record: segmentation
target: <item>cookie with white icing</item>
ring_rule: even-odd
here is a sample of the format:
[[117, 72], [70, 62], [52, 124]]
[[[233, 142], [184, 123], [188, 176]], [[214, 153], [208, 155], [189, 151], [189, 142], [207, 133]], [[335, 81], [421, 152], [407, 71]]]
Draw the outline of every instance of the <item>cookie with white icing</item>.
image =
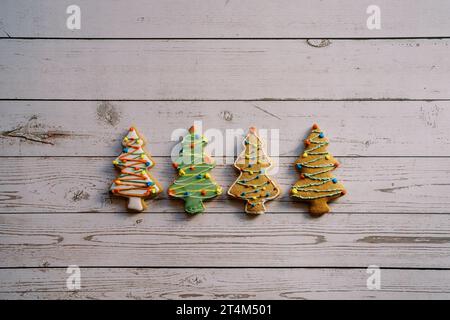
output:
[[258, 137], [256, 128], [251, 127], [248, 134], [243, 142], [244, 149], [233, 165], [241, 172], [238, 178], [233, 184], [228, 191], [229, 195], [242, 200], [246, 201], [245, 211], [250, 214], [262, 214], [266, 212], [265, 202], [274, 199], [279, 196], [281, 189], [267, 174], [271, 166], [271, 161], [264, 152], [262, 140]]

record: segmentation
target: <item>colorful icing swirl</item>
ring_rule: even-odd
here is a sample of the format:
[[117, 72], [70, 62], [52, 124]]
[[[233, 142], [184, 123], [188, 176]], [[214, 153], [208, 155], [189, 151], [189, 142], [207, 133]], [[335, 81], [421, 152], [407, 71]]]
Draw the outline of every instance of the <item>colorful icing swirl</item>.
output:
[[263, 213], [265, 210], [264, 202], [276, 198], [280, 193], [280, 188], [268, 176], [266, 172], [271, 166], [270, 160], [264, 152], [260, 138], [256, 135], [256, 129], [252, 127], [243, 142], [244, 150], [236, 160], [234, 166], [240, 171], [240, 175], [230, 188], [228, 194], [234, 197], [247, 201], [246, 206], [246, 212], [251, 213]]
[[206, 138], [196, 133], [194, 127], [190, 127], [189, 134], [183, 138], [182, 145], [179, 156], [173, 163], [174, 168], [178, 170], [178, 177], [168, 190], [168, 194], [173, 197], [185, 200], [185, 210], [189, 213], [199, 213], [204, 211], [204, 207], [203, 200], [214, 198], [222, 193], [222, 189], [212, 178], [209, 172], [214, 168], [216, 164], [209, 156], [204, 153], [204, 148], [207, 143]]
[[161, 192], [161, 188], [159, 185], [148, 172], [149, 169], [154, 166], [154, 162], [143, 150], [144, 141], [140, 138], [134, 128], [130, 128], [128, 135], [123, 139], [122, 144], [124, 146], [123, 151], [120, 156], [113, 161], [113, 164], [120, 169], [120, 174], [114, 181], [110, 189], [113, 194], [125, 197], [138, 197], [142, 198], [151, 196]]
[[293, 187], [291, 191], [294, 197], [304, 200], [315, 200], [323, 198], [335, 198], [344, 195], [346, 192], [341, 184], [339, 184], [337, 179], [332, 176], [330, 172], [334, 170], [339, 164], [326, 150], [329, 143], [322, 132], [315, 124], [309, 136], [305, 141], [305, 151], [296, 162], [296, 166], [301, 172], [301, 178]]

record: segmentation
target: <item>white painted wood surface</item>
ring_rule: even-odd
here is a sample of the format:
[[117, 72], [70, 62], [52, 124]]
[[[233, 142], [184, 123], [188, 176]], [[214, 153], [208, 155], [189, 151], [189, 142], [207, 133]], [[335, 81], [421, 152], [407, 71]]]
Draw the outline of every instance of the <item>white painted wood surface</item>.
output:
[[[303, 149], [302, 140], [306, 138], [309, 129], [315, 121], [319, 124], [331, 142], [329, 150], [336, 156], [450, 156], [450, 101], [251, 101], [247, 102], [181, 101], [14, 101], [0, 101], [2, 120], [0, 139], [1, 156], [117, 156], [121, 146], [121, 140], [132, 123], [147, 137], [146, 149], [154, 156], [167, 156], [179, 140], [171, 141], [171, 136], [175, 129], [187, 129], [196, 121], [201, 120], [205, 134], [212, 133], [211, 129], [217, 129], [225, 137], [227, 129], [247, 129], [251, 126], [267, 129], [278, 129], [280, 138], [279, 149], [280, 156], [298, 156]], [[277, 156], [275, 147], [266, 141], [273, 157]], [[243, 136], [236, 139], [235, 144], [240, 148]], [[214, 155], [225, 155], [226, 148], [221, 148], [222, 152]]]
[[304, 40], [255, 40], [251, 41], [233, 40], [176, 40], [172, 41], [162, 40], [147, 41], [141, 40], [28, 40], [2, 39], [0, 57], [1, 64], [0, 99], [139, 99], [166, 100], [191, 99], [195, 100], [212, 99], [432, 99], [450, 99], [448, 77], [450, 70], [449, 39], [367, 40], [334, 40], [327, 46], [319, 48], [310, 45]]
[[[449, 203], [450, 159], [449, 132], [450, 71], [448, 1], [380, 0], [382, 30], [369, 31], [366, 27], [368, 1], [298, 0], [194, 1], [96, 1], [78, 0], [82, 10], [82, 30], [70, 31], [65, 27], [66, 1], [3, 0], [0, 7], [0, 299], [29, 298], [222, 299], [402, 298], [449, 299], [450, 229]], [[158, 160], [153, 174], [167, 187], [175, 173], [168, 158], [174, 143], [170, 138], [173, 129], [190, 127], [194, 120], [203, 120], [204, 129], [270, 128], [280, 130], [280, 171], [272, 176], [283, 186], [284, 195], [268, 205], [268, 214], [252, 219], [242, 213], [243, 203], [223, 196], [207, 203], [207, 213], [192, 218], [184, 215], [182, 201], [169, 200], [165, 194], [150, 203], [148, 211], [139, 215], [125, 212], [124, 200], [110, 198], [107, 188], [116, 174], [110, 161], [120, 152], [120, 141], [129, 125], [137, 125], [148, 139], [147, 148]], [[318, 122], [332, 142], [329, 149], [343, 164], [335, 173], [348, 189], [348, 195], [332, 204], [333, 213], [316, 220], [309, 217], [305, 205], [291, 201], [286, 191], [299, 175], [290, 165], [302, 149], [302, 140], [313, 122]], [[70, 264], [80, 265], [83, 275], [82, 290], [72, 294], [65, 289], [66, 267]], [[365, 269], [371, 264], [382, 266], [382, 291], [367, 291]], [[225, 189], [237, 176], [232, 166], [220, 164], [212, 173]], [[219, 163], [233, 158], [216, 157]]]
[[90, 214], [0, 214], [1, 237], [0, 258], [1, 267], [65, 267], [69, 265], [88, 266], [100, 266], [163, 267], [172, 266], [195, 267], [352, 267], [367, 268], [370, 264], [386, 268], [394, 267], [425, 268], [450, 268], [450, 214], [438, 215], [418, 214], [414, 215], [394, 214], [358, 215], [354, 214], [330, 215], [315, 219], [303, 214], [267, 214], [255, 219], [244, 214], [207, 214], [189, 217], [184, 214], [108, 214], [94, 213]]
[[[350, 38], [365, 37], [440, 37], [450, 35], [450, 23], [448, 17], [450, 3], [445, 0], [380, 0], [374, 1], [328, 0], [324, 1], [306, 0], [249, 0], [241, 1], [219, 0], [172, 0], [168, 1], [148, 0], [119, 1], [97, 0], [93, 1], [85, 0], [70, 1], [50, 0], [31, 1], [23, 0], [2, 0], [0, 7], [0, 37], [54, 37], [77, 38], [306, 38], [317, 37], [321, 38], [338, 37]], [[77, 4], [81, 10], [81, 30], [66, 29], [66, 8], [72, 4]], [[369, 16], [366, 12], [367, 8], [375, 3], [381, 10], [381, 30], [368, 30], [366, 21]]]
[[[22, 158], [0, 158], [0, 213], [51, 212], [126, 212], [126, 201], [122, 198], [111, 197], [109, 188], [117, 173], [112, 164], [114, 158], [54, 157], [26, 157]], [[340, 167], [334, 171], [336, 177], [342, 181], [349, 193], [344, 197], [340, 198], [330, 205], [335, 213], [417, 213], [450, 213], [450, 158], [342, 158]], [[267, 204], [267, 210], [271, 213], [282, 212], [296, 214], [303, 214], [308, 210], [306, 205], [296, 201], [289, 196], [290, 187], [299, 179], [299, 174], [293, 165], [295, 157], [280, 158], [277, 174], [270, 175], [281, 185], [282, 193], [278, 199]], [[244, 202], [232, 199], [225, 193], [213, 200], [206, 202], [207, 212], [222, 213], [243, 213]], [[145, 211], [164, 213], [183, 212], [184, 201], [169, 198], [165, 191], [156, 199], [148, 201], [149, 208]], [[171, 184], [177, 175], [169, 158], [158, 158], [152, 172], [165, 189]], [[233, 158], [228, 158], [228, 164], [220, 164], [210, 173], [226, 191], [238, 176], [232, 164]]]
[[[115, 268], [81, 268], [82, 290], [68, 291], [66, 287], [66, 268], [41, 269], [0, 269], [0, 280], [2, 284], [0, 291], [0, 299], [215, 299], [219, 300], [230, 299], [365, 299], [447, 299], [450, 288], [450, 270], [413, 270], [381, 269], [382, 285], [380, 290], [368, 290], [366, 286], [367, 276], [366, 269], [298, 269], [294, 268], [260, 269], [197, 269], [185, 268], [181, 269]], [[13, 281], [20, 278], [20, 282]]]

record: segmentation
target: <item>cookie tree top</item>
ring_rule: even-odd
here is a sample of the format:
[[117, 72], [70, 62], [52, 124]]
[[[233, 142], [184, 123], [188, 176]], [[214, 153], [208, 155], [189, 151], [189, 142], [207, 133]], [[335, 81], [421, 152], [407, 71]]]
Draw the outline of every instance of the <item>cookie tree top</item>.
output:
[[215, 167], [215, 163], [212, 158], [205, 154], [204, 148], [207, 144], [207, 139], [195, 132], [195, 128], [191, 127], [188, 134], [182, 139], [182, 148], [178, 157], [173, 163], [174, 168], [178, 170], [178, 177], [175, 181], [169, 188], [168, 192], [170, 196], [183, 199], [185, 202], [185, 211], [192, 214], [203, 212], [205, 208], [202, 200], [213, 198], [221, 194], [222, 190], [220, 186], [214, 181], [209, 172]]
[[259, 214], [264, 213], [266, 209], [264, 205], [265, 201], [275, 199], [280, 193], [280, 188], [268, 176], [266, 172], [271, 165], [270, 159], [266, 155], [263, 149], [261, 140], [257, 135], [256, 128], [251, 127], [243, 143], [244, 149], [233, 165], [241, 172], [238, 178], [229, 189], [228, 194], [232, 196], [246, 201], [245, 212], [253, 214]]
[[346, 194], [344, 187], [332, 174], [332, 171], [339, 166], [339, 162], [326, 150], [329, 143], [320, 129], [318, 125], [314, 124], [311, 132], [305, 141], [305, 149], [303, 154], [295, 161], [296, 168], [301, 172], [300, 177], [291, 190], [292, 196], [301, 200], [309, 202], [310, 208], [310, 214], [319, 215], [329, 212], [328, 202]]
[[116, 167], [120, 169], [120, 175], [114, 180], [110, 189], [113, 194], [119, 196], [129, 198], [128, 208], [133, 210], [140, 211], [144, 209], [145, 204], [142, 199], [148, 197], [153, 196], [161, 192], [162, 188], [159, 184], [150, 174], [148, 170], [153, 167], [155, 163], [148, 154], [146, 154], [142, 147], [144, 143], [143, 139], [139, 137], [137, 131], [132, 126], [127, 135], [122, 141], [123, 149], [121, 154], [112, 162]]

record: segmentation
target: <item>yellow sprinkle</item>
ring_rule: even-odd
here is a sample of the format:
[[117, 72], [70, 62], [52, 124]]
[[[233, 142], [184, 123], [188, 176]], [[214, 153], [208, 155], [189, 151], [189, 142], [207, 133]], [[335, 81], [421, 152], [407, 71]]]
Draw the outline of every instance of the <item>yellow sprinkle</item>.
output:
[[129, 138], [128, 140], [128, 137], [125, 137], [124, 140], [126, 142], [128, 142]]
[[136, 139], [136, 143], [138, 144], [142, 141], [139, 139], [140, 138]]
[[262, 187], [262, 190], [266, 190], [266, 187]]
[[297, 189], [294, 188], [291, 190], [292, 194], [297, 194], [298, 193]]
[[253, 196], [252, 199], [255, 200], [258, 198], [255, 196]]
[[249, 174], [252, 175], [253, 173], [253, 171], [249, 171]]
[[257, 160], [257, 164], [261, 164], [261, 161], [259, 160]]
[[145, 157], [145, 154], [141, 154], [140, 157], [142, 159], [146, 158]]
[[182, 168], [180, 171], [179, 169], [179, 175], [183, 176], [184, 174], [185, 176], [185, 172]]
[[252, 185], [252, 186], [255, 190], [257, 187], [256, 185]]
[[210, 177], [210, 174], [208, 173], [207, 173], [203, 176], [207, 179], [211, 178]]
[[325, 158], [326, 160], [330, 160], [330, 155], [326, 155]]
[[114, 165], [117, 165], [118, 163], [117, 159], [116, 161], [115, 159], [113, 162]]
[[304, 158], [308, 157], [308, 153], [306, 152], [304, 152], [302, 156]]
[[219, 187], [216, 189], [216, 193], [219, 195], [223, 194], [222, 193], [222, 189], [223, 188]]
[[156, 193], [156, 189], [154, 188], [150, 191], [154, 194]]
[[245, 159], [249, 159], [251, 157], [249, 155], [245, 155]]

